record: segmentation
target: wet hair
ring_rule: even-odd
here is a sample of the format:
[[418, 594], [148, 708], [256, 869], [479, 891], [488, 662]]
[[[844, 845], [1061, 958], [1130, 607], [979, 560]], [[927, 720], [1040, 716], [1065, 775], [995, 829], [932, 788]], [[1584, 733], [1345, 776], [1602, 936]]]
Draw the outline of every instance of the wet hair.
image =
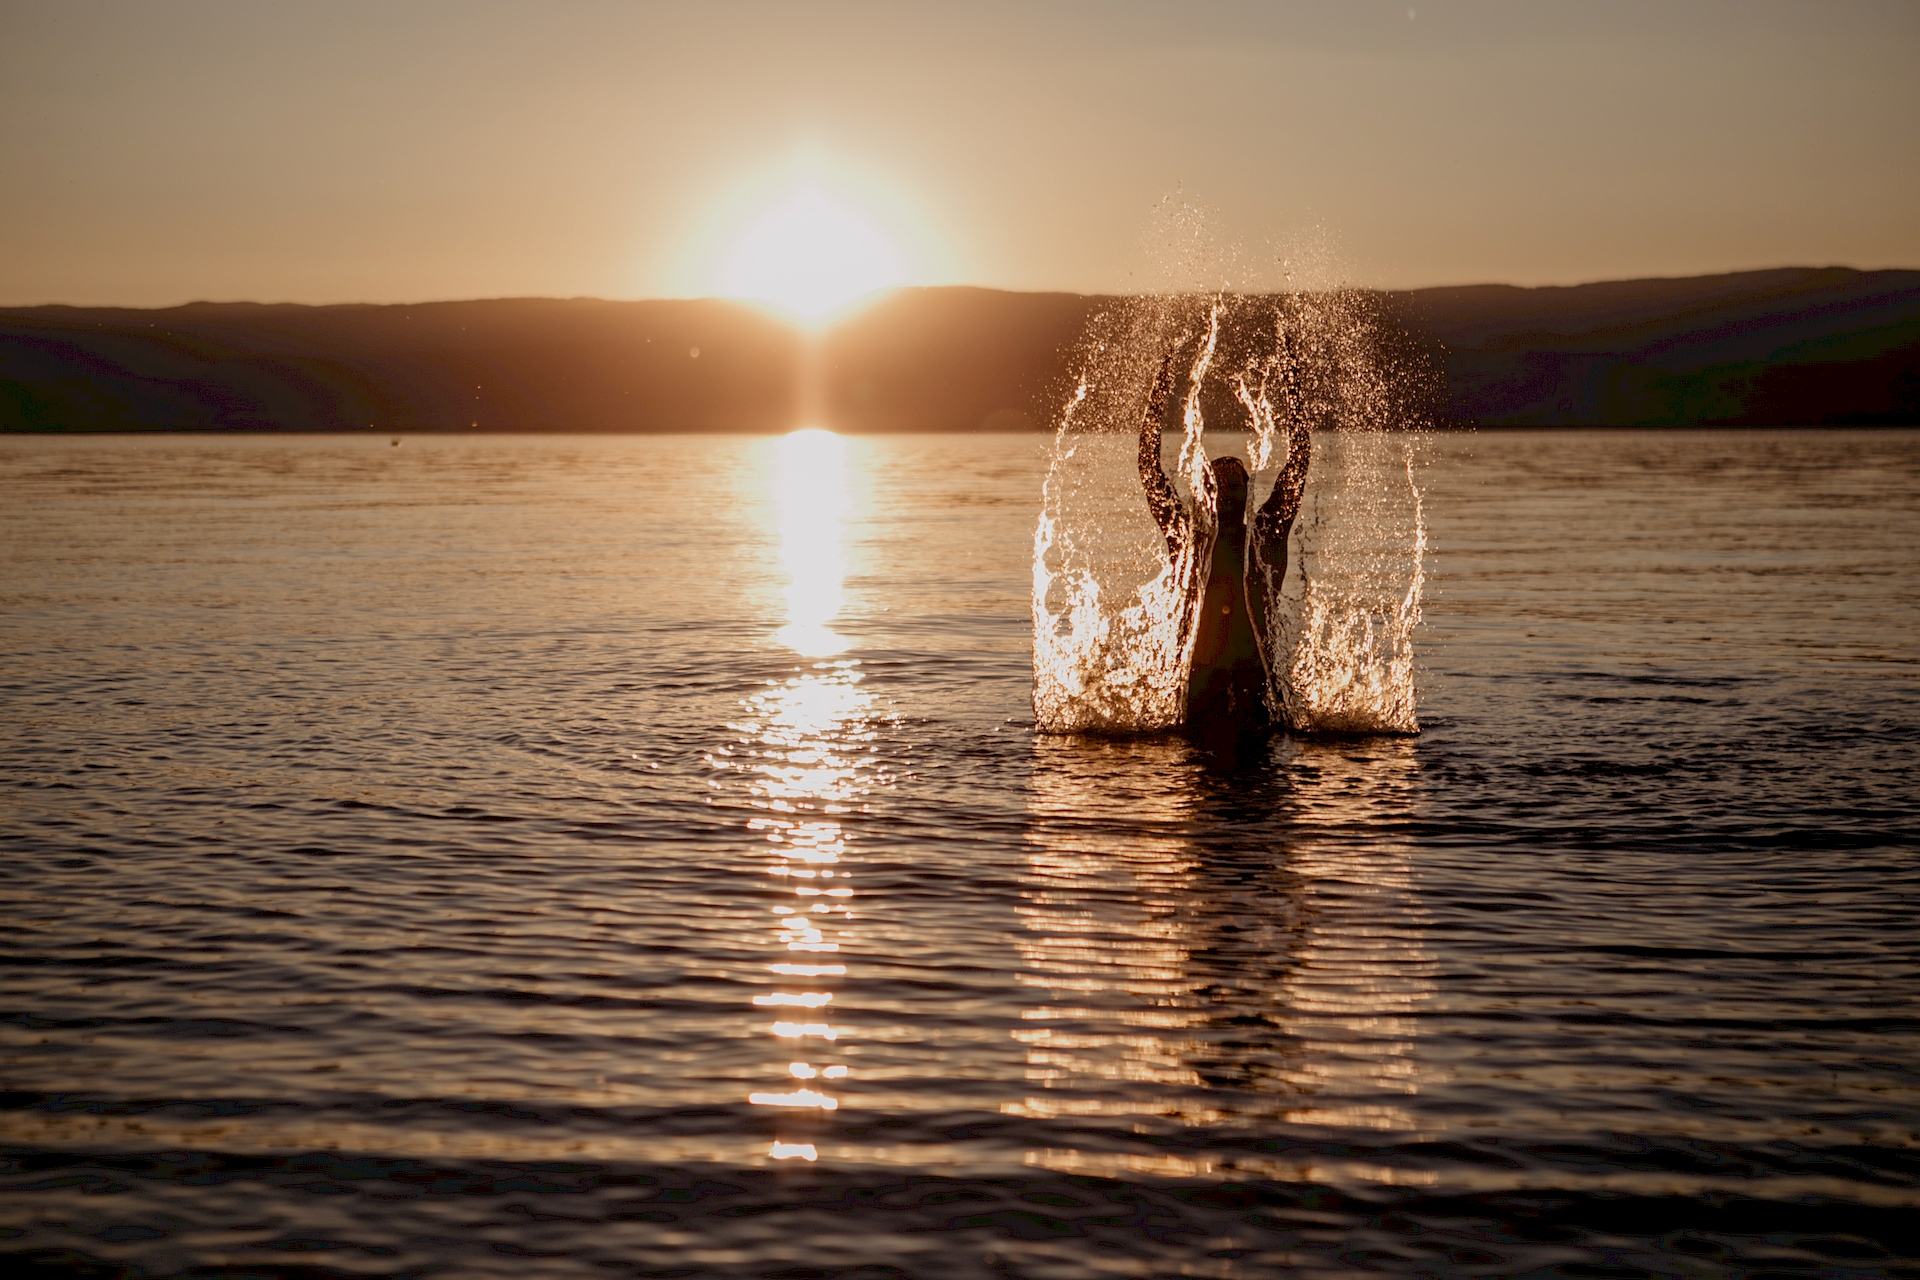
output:
[[1245, 519], [1251, 476], [1239, 458], [1231, 456], [1222, 456], [1212, 460], [1210, 464], [1218, 495], [1218, 514], [1223, 520]]

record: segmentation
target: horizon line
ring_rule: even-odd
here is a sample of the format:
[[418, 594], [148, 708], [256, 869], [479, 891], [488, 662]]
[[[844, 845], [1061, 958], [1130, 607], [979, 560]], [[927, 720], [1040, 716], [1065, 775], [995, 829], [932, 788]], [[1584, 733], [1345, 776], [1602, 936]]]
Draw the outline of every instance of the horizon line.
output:
[[[1090, 298], [1177, 296], [1185, 294], [1232, 294], [1353, 292], [1393, 295], [1476, 289], [1508, 289], [1526, 292], [1581, 289], [1610, 285], [1666, 283], [1792, 272], [1848, 272], [1861, 275], [1920, 272], [1920, 265], [1864, 268], [1840, 264], [1791, 264], [1682, 275], [1647, 275], [1585, 280], [1567, 284], [1515, 284], [1493, 280], [1406, 288], [1341, 284], [1297, 290], [1250, 291], [1230, 289], [1081, 291], [1066, 289], [1024, 289], [961, 283], [892, 286], [864, 296], [849, 307], [844, 319], [890, 296], [906, 292], [957, 291]], [[0, 303], [0, 312], [48, 309], [139, 311], [160, 312], [196, 307], [299, 307], [315, 309], [334, 307], [414, 307], [513, 302], [594, 302], [622, 305], [661, 303], [721, 303], [772, 312], [763, 300], [719, 295], [623, 297], [583, 294], [527, 294], [380, 302], [363, 300], [326, 302], [279, 300], [194, 298], [182, 302], [152, 305], [48, 301], [25, 303]]]

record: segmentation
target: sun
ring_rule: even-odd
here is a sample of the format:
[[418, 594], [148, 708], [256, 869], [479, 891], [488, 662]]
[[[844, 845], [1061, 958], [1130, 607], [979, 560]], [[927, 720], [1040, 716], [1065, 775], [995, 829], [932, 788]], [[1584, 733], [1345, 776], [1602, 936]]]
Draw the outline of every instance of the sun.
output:
[[743, 221], [719, 257], [715, 279], [718, 293], [763, 302], [810, 326], [824, 323], [872, 292], [908, 283], [912, 273], [906, 252], [873, 215], [817, 182], [805, 182], [783, 192]]
[[743, 171], [688, 210], [682, 234], [662, 242], [670, 254], [663, 262], [665, 282], [675, 296], [726, 297], [759, 304], [806, 330], [821, 331], [877, 292], [909, 285], [929, 285], [965, 277], [959, 254], [935, 215], [895, 173], [873, 168], [812, 142], [799, 144], [787, 155]]

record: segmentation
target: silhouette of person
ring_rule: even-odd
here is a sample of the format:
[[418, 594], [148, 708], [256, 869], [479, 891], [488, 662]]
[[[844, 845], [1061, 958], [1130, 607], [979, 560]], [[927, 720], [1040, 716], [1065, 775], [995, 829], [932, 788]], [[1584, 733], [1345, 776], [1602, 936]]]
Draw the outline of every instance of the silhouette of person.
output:
[[1160, 463], [1161, 419], [1174, 385], [1170, 356], [1160, 370], [1140, 428], [1138, 466], [1149, 507], [1166, 541], [1175, 571], [1185, 577], [1181, 635], [1191, 637], [1184, 725], [1207, 735], [1260, 729], [1281, 719], [1269, 701], [1277, 655], [1268, 628], [1270, 602], [1278, 593], [1287, 567], [1287, 541], [1300, 504], [1310, 458], [1310, 442], [1305, 428], [1290, 431], [1286, 463], [1248, 529], [1246, 516], [1251, 476], [1238, 457], [1214, 458], [1191, 510], [1184, 506]]

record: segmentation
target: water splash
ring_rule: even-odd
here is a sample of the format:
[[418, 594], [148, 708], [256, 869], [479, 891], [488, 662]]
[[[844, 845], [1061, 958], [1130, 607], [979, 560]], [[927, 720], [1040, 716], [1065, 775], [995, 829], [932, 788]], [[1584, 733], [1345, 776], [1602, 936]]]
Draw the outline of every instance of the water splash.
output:
[[[1046, 480], [1032, 563], [1036, 722], [1045, 731], [1122, 733], [1176, 724], [1184, 713], [1184, 670], [1192, 642], [1183, 607], [1198, 564], [1192, 552], [1172, 558], [1145, 513], [1134, 466], [1134, 433], [1149, 396], [1158, 354], [1178, 336], [1187, 306], [1176, 298], [1150, 297], [1131, 301], [1094, 319], [1082, 347], [1077, 385], [1062, 411]], [[1193, 441], [1183, 440], [1182, 479], [1199, 484], [1190, 464], [1206, 465], [1196, 437], [1204, 425], [1196, 403], [1182, 410]]]
[[[1184, 383], [1176, 480], [1202, 524], [1211, 519], [1208, 431], [1260, 473], [1284, 462], [1296, 431], [1313, 434], [1315, 455], [1283, 591], [1270, 592], [1269, 634], [1277, 638], [1268, 699], [1287, 725], [1304, 732], [1416, 733], [1414, 634], [1419, 620], [1427, 534], [1417, 473], [1431, 369], [1374, 295], [1341, 288], [1281, 293], [1183, 292], [1128, 298], [1093, 320], [1081, 346], [1075, 385], [1060, 414], [1035, 537], [1032, 594], [1036, 725], [1046, 732], [1139, 733], [1175, 726], [1184, 716], [1194, 601], [1205, 568], [1191, 550], [1172, 556], [1152, 523], [1137, 478], [1135, 442], [1161, 360], [1171, 351]], [[1256, 474], [1256, 503], [1273, 477]]]
[[1416, 478], [1419, 438], [1359, 432], [1324, 441], [1313, 460], [1322, 482], [1317, 492], [1310, 478], [1307, 510], [1295, 531], [1295, 560], [1300, 569], [1275, 604], [1271, 625], [1285, 664], [1273, 692], [1288, 725], [1304, 731], [1332, 733], [1417, 733], [1414, 632], [1420, 621], [1427, 539], [1422, 497]]

